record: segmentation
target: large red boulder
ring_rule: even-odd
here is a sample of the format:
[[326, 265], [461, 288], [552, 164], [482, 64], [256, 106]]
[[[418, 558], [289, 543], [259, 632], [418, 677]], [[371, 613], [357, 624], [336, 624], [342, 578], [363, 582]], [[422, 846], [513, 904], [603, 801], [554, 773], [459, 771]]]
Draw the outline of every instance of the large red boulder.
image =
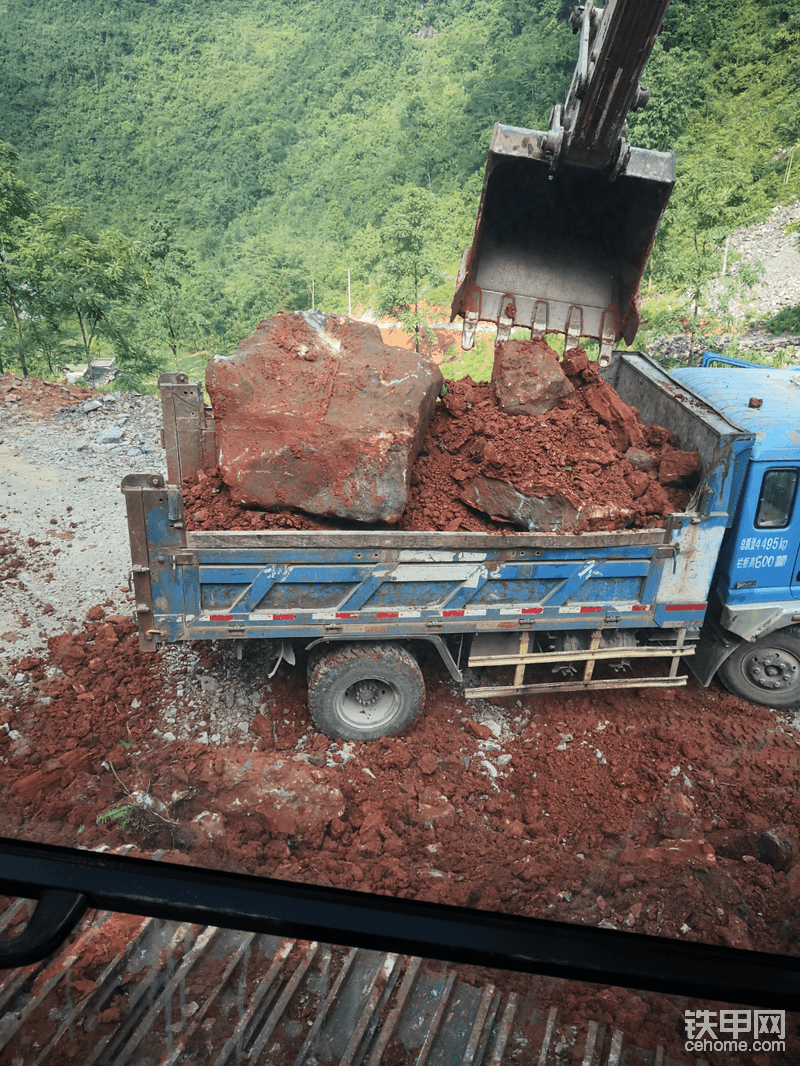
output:
[[213, 407], [221, 473], [235, 502], [270, 509], [292, 507], [312, 513], [366, 522], [398, 522], [406, 506], [411, 468], [424, 440], [444, 379], [435, 363], [406, 350], [385, 345], [375, 325], [317, 311], [281, 313], [259, 324], [254, 334], [241, 343], [234, 357], [213, 359], [207, 366], [206, 383]]
[[541, 415], [551, 410], [561, 398], [572, 393], [573, 388], [562, 368], [556, 352], [544, 341], [540, 339], [533, 341], [511, 340], [497, 344], [492, 376], [492, 383], [500, 408], [508, 414], [531, 415]]

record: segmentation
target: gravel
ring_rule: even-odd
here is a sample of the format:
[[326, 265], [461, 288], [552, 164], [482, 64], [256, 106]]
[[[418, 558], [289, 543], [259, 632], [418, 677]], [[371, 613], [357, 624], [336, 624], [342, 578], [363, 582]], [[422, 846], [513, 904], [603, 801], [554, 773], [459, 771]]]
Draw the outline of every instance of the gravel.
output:
[[[30, 378], [23, 390], [16, 389], [20, 379], [0, 376], [0, 593], [4, 609], [0, 630], [0, 705], [29, 690], [30, 679], [13, 665], [26, 656], [46, 655], [48, 637], [82, 630], [87, 611], [99, 604], [107, 616], [133, 614], [127, 578], [131, 564], [121, 480], [129, 472], [166, 474], [165, 456], [160, 444], [161, 404], [156, 398], [120, 392], [96, 397], [36, 418], [35, 400], [52, 401], [46, 384]], [[239, 661], [233, 648], [218, 649], [211, 674], [203, 664], [199, 651], [186, 645], [167, 646], [152, 661], [160, 675], [161, 693], [158, 709], [165, 726], [155, 731], [154, 741], [194, 740], [211, 745], [225, 745], [249, 732], [251, 718], [260, 710], [267, 712], [274, 701], [266, 677], [276, 662], [272, 642], [260, 642]]]
[[125, 474], [136, 471], [165, 473], [164, 454], [160, 446], [161, 411], [158, 399], [131, 394], [115, 393], [58, 411], [46, 418], [32, 420], [29, 412], [10, 402], [0, 408], [0, 561], [22, 560], [2, 583], [4, 611], [0, 627], [0, 673], [8, 675], [10, 661], [42, 651], [49, 636], [80, 627], [87, 609], [99, 603], [110, 613], [131, 613], [127, 585], [130, 555], [120, 482]]
[[[790, 307], [800, 303], [800, 252], [797, 233], [787, 233], [786, 229], [791, 223], [800, 221], [800, 200], [790, 204], [775, 206], [766, 222], [738, 229], [730, 238], [729, 253], [737, 253], [750, 265], [760, 264], [764, 270], [763, 277], [746, 298], [732, 305], [737, 317], [752, 313], [760, 317], [771, 317], [785, 307]], [[713, 298], [723, 291], [723, 283], [717, 280], [709, 289]], [[731, 277], [738, 273], [738, 264], [733, 264], [730, 270]]]

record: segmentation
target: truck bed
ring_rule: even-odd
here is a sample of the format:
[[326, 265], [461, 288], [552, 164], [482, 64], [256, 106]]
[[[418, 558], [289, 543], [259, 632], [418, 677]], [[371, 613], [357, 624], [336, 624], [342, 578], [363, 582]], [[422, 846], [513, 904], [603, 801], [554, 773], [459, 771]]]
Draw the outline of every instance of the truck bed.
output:
[[180, 375], [162, 376], [169, 484], [159, 475], [137, 474], [124, 478], [139, 624], [143, 645], [195, 639], [423, 639], [437, 641], [448, 634], [527, 629], [552, 631], [602, 627], [682, 629], [702, 624], [714, 565], [729, 517], [729, 502], [752, 439], [676, 382], [644, 355], [617, 354], [605, 375], [626, 402], [638, 408], [645, 422], [668, 426], [686, 450], [698, 450], [702, 461], [702, 478], [686, 512], [668, 516], [663, 528], [578, 535], [355, 531], [186, 532], [180, 479], [216, 462], [212, 420], [203, 407], [201, 390]]

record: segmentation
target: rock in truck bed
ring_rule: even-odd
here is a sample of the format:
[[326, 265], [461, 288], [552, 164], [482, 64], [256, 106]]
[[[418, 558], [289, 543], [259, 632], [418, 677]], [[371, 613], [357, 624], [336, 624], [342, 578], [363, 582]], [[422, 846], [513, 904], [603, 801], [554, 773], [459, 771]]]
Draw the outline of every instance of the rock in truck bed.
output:
[[442, 375], [435, 363], [416, 354], [384, 344], [377, 325], [312, 311], [280, 315], [260, 323], [253, 335], [242, 342], [233, 358], [216, 357], [207, 366], [206, 383], [214, 411], [221, 475], [235, 503], [264, 508], [295, 507], [314, 514], [370, 523], [399, 521], [407, 504], [408, 472], [420, 450], [442, 387]]
[[[309, 315], [277, 315], [240, 346], [249, 360], [233, 379], [230, 360], [209, 363], [208, 378], [221, 459], [220, 471], [187, 479], [184, 490], [188, 529], [360, 529], [359, 512], [370, 525], [412, 531], [459, 531], [510, 533], [519, 530], [578, 532], [659, 526], [665, 514], [684, 511], [700, 471], [699, 454], [681, 451], [673, 434], [662, 426], [643, 426], [637, 410], [627, 405], [600, 376], [579, 347], [559, 358], [543, 341], [510, 341], [498, 346], [492, 382], [479, 384], [468, 378], [440, 383], [433, 364], [401, 349], [389, 349], [384, 364], [376, 356], [382, 346], [376, 328], [328, 315], [321, 333], [348, 341], [338, 359], [306, 347]], [[390, 472], [396, 484], [376, 508], [377, 466], [374, 441], [384, 431], [403, 441]], [[263, 484], [264, 492], [245, 492], [238, 456], [244, 439], [250, 443], [252, 484]], [[274, 349], [258, 375], [245, 370], [264, 341]], [[393, 430], [380, 430], [380, 413], [393, 406], [396, 417]], [[378, 386], [402, 380], [402, 389], [376, 400]], [[351, 468], [359, 453], [365, 456], [358, 493]], [[287, 446], [284, 424], [296, 419], [294, 443]], [[363, 344], [356, 366], [350, 360], [359, 342]], [[395, 379], [381, 370], [391, 358]], [[336, 416], [328, 422], [321, 412], [325, 404]], [[229, 423], [245, 417], [245, 429]], [[302, 361], [317, 375], [303, 374]], [[283, 433], [282, 452], [273, 442]], [[237, 388], [244, 399], [234, 404]]]

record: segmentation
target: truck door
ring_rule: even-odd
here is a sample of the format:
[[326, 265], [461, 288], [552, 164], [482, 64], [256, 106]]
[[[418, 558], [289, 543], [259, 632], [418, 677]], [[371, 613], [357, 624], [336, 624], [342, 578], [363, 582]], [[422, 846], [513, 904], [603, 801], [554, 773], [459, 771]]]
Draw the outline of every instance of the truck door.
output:
[[729, 589], [746, 591], [747, 599], [794, 597], [800, 598], [800, 506], [798, 502], [798, 485], [800, 481], [800, 469], [792, 463], [754, 463], [748, 475], [736, 537], [732, 545], [729, 566]]

